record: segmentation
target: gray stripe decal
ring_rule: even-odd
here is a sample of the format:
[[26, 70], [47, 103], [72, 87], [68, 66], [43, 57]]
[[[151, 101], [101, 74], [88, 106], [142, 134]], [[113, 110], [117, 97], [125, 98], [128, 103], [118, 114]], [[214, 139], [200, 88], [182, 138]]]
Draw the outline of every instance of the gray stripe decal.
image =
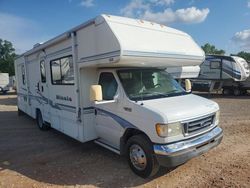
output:
[[195, 59], [200, 60], [203, 58], [200, 56], [189, 55], [174, 53], [164, 53], [152, 52], [148, 52], [136, 51], [124, 50], [123, 53], [124, 56], [132, 56], [149, 57], [165, 58], [169, 58], [184, 59]]
[[126, 128], [136, 128], [137, 130], [136, 126], [135, 126], [126, 120], [119, 116], [117, 116], [117, 115], [105, 110], [97, 108], [94, 108], [97, 110], [97, 114], [104, 116], [108, 116], [115, 120], [118, 123], [125, 129]]
[[[35, 100], [39, 102], [41, 105], [44, 101], [45, 104], [48, 104], [53, 108], [60, 110], [68, 111], [74, 113], [75, 113], [76, 108], [77, 107], [68, 105], [57, 103], [53, 103], [53, 101], [46, 98], [47, 97], [41, 96], [37, 96], [29, 94], [29, 95], [21, 93], [17, 93], [18, 96], [22, 96], [25, 97], [29, 96], [31, 100], [32, 99]], [[41, 95], [40, 93], [37, 94]]]
[[109, 58], [113, 57], [120, 56], [120, 50], [116, 50], [118, 51], [114, 51], [101, 54], [90, 56], [81, 58], [80, 61], [80, 63], [83, 63], [89, 61], [93, 61], [102, 59]]
[[95, 112], [95, 111], [94, 107], [85, 107], [87, 108], [83, 108], [83, 114], [91, 114]]

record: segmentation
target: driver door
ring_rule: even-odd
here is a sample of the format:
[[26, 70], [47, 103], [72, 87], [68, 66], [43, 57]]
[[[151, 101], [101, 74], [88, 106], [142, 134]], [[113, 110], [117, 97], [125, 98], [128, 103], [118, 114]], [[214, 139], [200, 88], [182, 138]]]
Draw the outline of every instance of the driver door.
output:
[[99, 85], [102, 85], [103, 101], [99, 104], [95, 104], [96, 112], [95, 119], [96, 117], [96, 123], [95, 127], [98, 137], [100, 138], [99, 141], [104, 142], [104, 143], [116, 148], [119, 148], [120, 140], [120, 133], [122, 130], [122, 128], [118, 122], [116, 121], [119, 117], [117, 114], [119, 110], [119, 106], [118, 102], [114, 100], [114, 98], [118, 98], [118, 84], [112, 72], [102, 72], [99, 77]]

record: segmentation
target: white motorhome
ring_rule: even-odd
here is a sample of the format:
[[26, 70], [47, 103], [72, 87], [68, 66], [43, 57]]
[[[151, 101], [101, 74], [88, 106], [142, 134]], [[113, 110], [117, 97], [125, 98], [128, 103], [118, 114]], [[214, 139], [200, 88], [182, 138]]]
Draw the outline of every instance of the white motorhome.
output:
[[17, 58], [15, 64], [17, 79], [18, 109], [20, 113], [24, 112], [35, 119], [40, 129], [44, 130], [52, 127], [82, 142], [92, 141], [118, 154], [126, 156], [131, 169], [140, 176], [145, 177], [151, 176], [156, 172], [160, 165], [170, 167], [180, 165], [193, 157], [205, 152], [218, 145], [222, 139], [222, 129], [218, 127], [219, 119], [219, 106], [214, 102], [190, 93], [190, 81], [186, 81], [186, 92], [166, 71], [166, 67], [177, 66], [198, 66], [204, 59], [204, 53], [191, 37], [185, 33], [162, 25], [146, 21], [106, 15], [101, 15], [50, 40], [33, 48]]
[[0, 92], [3, 92], [1, 93], [6, 94], [9, 90], [9, 74], [7, 73], [0, 73]]
[[12, 90], [16, 90], [16, 77], [14, 76], [10, 76], [9, 79], [9, 86]]
[[210, 91], [215, 90], [219, 90], [223, 89], [223, 94], [235, 93], [233, 94], [235, 95], [239, 95], [242, 89], [240, 86], [240, 83], [245, 81], [249, 76], [250, 73], [248, 64], [243, 58], [235, 56], [210, 55], [207, 55], [205, 60], [200, 66], [200, 73], [197, 79], [193, 80], [194, 88], [194, 89], [201, 90], [205, 88], [206, 90], [206, 88]]

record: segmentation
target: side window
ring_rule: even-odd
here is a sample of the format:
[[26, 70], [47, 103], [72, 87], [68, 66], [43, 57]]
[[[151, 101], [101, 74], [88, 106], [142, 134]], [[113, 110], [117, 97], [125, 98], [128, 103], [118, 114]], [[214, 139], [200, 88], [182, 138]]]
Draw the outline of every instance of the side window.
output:
[[21, 66], [22, 76], [22, 82], [24, 86], [26, 83], [25, 70], [25, 69], [24, 65]]
[[46, 73], [45, 66], [45, 62], [46, 61], [42, 60], [40, 62], [40, 70], [41, 78], [41, 82], [45, 83], [46, 81]]
[[103, 86], [102, 87], [103, 96], [103, 100], [113, 100], [115, 95], [116, 94], [118, 85], [113, 74], [111, 73], [101, 73], [100, 76], [99, 81], [99, 85]]
[[73, 65], [72, 56], [66, 56], [68, 57], [59, 58], [61, 59], [52, 60], [50, 63], [51, 68], [52, 84], [57, 85], [73, 85], [74, 83], [74, 72]]
[[220, 69], [220, 63], [221, 65], [220, 61], [211, 61], [210, 64], [210, 68], [213, 69]]

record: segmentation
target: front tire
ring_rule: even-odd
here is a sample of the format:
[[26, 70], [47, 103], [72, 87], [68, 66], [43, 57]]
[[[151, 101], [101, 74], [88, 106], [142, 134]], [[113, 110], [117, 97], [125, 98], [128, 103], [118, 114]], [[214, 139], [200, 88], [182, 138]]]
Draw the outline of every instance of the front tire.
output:
[[39, 129], [45, 131], [43, 130], [48, 130], [49, 128], [49, 127], [44, 121], [41, 113], [39, 109], [37, 112], [37, 119], [36, 117], [37, 124], [39, 128]]
[[143, 135], [135, 135], [130, 138], [127, 143], [127, 157], [129, 165], [133, 172], [139, 176], [143, 178], [146, 178], [155, 175], [159, 170], [159, 165], [153, 153], [152, 145], [150, 141]]

